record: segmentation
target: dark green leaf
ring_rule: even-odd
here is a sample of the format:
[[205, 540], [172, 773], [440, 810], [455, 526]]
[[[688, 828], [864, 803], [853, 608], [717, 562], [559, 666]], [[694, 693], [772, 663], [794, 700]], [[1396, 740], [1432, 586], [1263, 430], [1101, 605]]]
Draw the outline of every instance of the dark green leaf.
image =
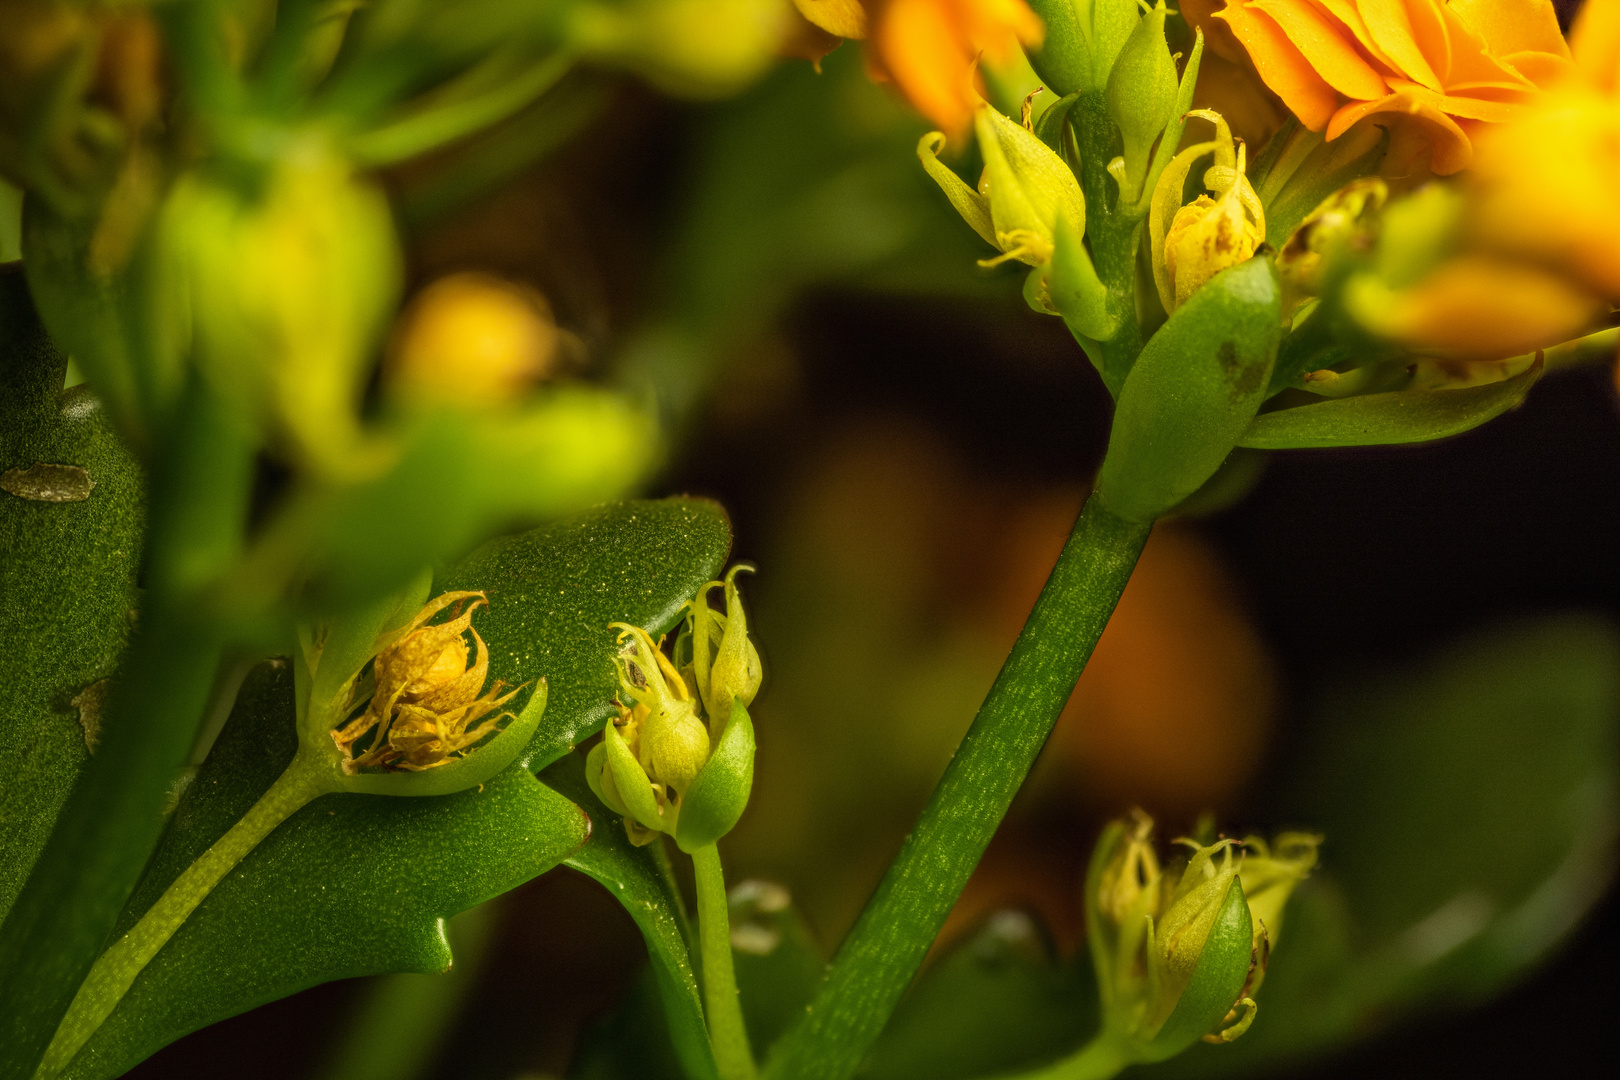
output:
[[1420, 443], [1461, 434], [1518, 406], [1543, 370], [1539, 362], [1515, 377], [1482, 386], [1417, 392], [1406, 391], [1372, 394], [1283, 409], [1256, 416], [1237, 443], [1242, 447], [1271, 450]]
[[1070, 1052], [1096, 1032], [1100, 1016], [1091, 964], [1054, 962], [1044, 937], [1026, 914], [1010, 911], [994, 915], [978, 933], [958, 944], [929, 967], [895, 1013], [860, 1074], [863, 1080], [944, 1080], [1000, 1074], [1048, 1062]]
[[610, 622], [624, 622], [647, 628], [654, 636], [669, 632], [680, 618], [682, 606], [703, 584], [718, 577], [730, 546], [730, 525], [720, 506], [706, 501], [680, 498], [612, 504], [523, 534], [489, 542], [436, 580], [435, 591], [482, 590], [490, 604], [475, 623], [490, 648], [490, 673], [514, 684], [545, 676], [549, 683], [550, 703], [522, 762], [537, 772], [598, 730], [610, 715], [619, 683], [611, 660], [618, 646]]
[[[585, 780], [583, 755], [575, 754], [549, 767], [544, 774], [545, 781], [585, 810], [592, 822], [590, 842], [568, 860], [568, 865], [599, 881], [635, 920], [647, 944], [653, 980], [662, 1003], [668, 1036], [690, 1080], [710, 1080], [717, 1075], [708, 1040], [697, 979], [692, 965], [685, 911], [661, 853], [662, 838], [639, 848], [630, 842], [620, 817], [593, 796]], [[637, 1044], [651, 1040], [645, 1022], [639, 1025]], [[636, 1010], [636, 1018], [648, 1020], [645, 1010]]]
[[144, 500], [141, 471], [113, 432], [97, 399], [84, 386], [62, 391], [67, 359], [52, 347], [34, 315], [19, 265], [0, 268], [0, 553], [0, 742], [9, 750], [0, 795], [0, 919], [11, 908], [93, 743], [108, 684], [131, 627], [137, 602], [136, 579], [143, 530]]
[[[182, 1034], [312, 985], [340, 978], [397, 971], [440, 972], [451, 963], [442, 920], [541, 874], [585, 841], [589, 823], [578, 809], [514, 765], [482, 787], [454, 795], [416, 798], [333, 794], [317, 799], [277, 829], [222, 881], [136, 980], [128, 994], [75, 1060], [66, 1075], [79, 1080], [115, 1076]], [[154, 860], [122, 919], [120, 933], [186, 867], [246, 811], [292, 757], [295, 747], [292, 674], [286, 661], [270, 661], [251, 674], [213, 753], [187, 789]]]
[[1150, 521], [1194, 493], [1217, 470], [1252, 420], [1264, 396], [1280, 336], [1280, 295], [1275, 272], [1268, 258], [1258, 257], [1222, 271], [1194, 293], [1148, 341], [1120, 390], [1107, 454], [1097, 481], [1097, 494], [1114, 514], [1132, 521]]

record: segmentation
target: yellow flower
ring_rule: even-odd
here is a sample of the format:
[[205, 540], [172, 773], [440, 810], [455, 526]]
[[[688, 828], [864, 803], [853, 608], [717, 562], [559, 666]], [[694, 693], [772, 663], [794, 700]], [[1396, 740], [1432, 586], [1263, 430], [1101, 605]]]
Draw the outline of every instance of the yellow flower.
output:
[[435, 281], [414, 298], [395, 331], [387, 371], [390, 390], [412, 400], [482, 406], [497, 405], [520, 397], [553, 369], [559, 344], [559, 333], [546, 300], [537, 293], [482, 273], [456, 273]]
[[[1268, 87], [1276, 92], [1306, 127], [1333, 140], [1366, 116], [1401, 117], [1419, 129], [1431, 148], [1430, 167], [1439, 175], [1451, 174], [1470, 165], [1474, 137], [1483, 127], [1525, 117], [1538, 89], [1556, 81], [1570, 68], [1569, 52], [1549, 0], [1228, 0], [1213, 16], [1227, 25]], [[1193, 0], [1193, 15], [1212, 5]], [[1211, 44], [1219, 51], [1222, 41], [1212, 35]]]
[[1479, 243], [1562, 272], [1610, 300], [1620, 299], [1620, 0], [1588, 0], [1570, 38], [1576, 66], [1515, 123], [1496, 127], [1480, 140], [1478, 156], [1470, 176], [1471, 221]]
[[[1199, 109], [1187, 115], [1207, 120], [1216, 126], [1216, 139], [1187, 147], [1174, 157], [1155, 186], [1149, 220], [1149, 236], [1156, 285], [1166, 311], [1174, 311], [1200, 287], [1221, 271], [1250, 259], [1265, 238], [1266, 225], [1264, 209], [1246, 174], [1246, 150], [1244, 144], [1234, 139], [1222, 115]], [[1189, 170], [1198, 159], [1213, 152], [1214, 164], [1204, 175], [1205, 186], [1216, 192], [1218, 199], [1200, 194], [1192, 204], [1179, 204]]]

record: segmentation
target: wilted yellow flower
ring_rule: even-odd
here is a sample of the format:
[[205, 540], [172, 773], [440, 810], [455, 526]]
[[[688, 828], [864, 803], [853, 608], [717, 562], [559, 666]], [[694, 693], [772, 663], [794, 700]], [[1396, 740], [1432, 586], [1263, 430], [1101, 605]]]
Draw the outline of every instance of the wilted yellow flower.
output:
[[[371, 692], [363, 712], [331, 733], [345, 757], [341, 767], [350, 776], [367, 767], [419, 771], [443, 765], [493, 733], [504, 713], [489, 716], [517, 695], [521, 687], [502, 694], [504, 684], [498, 679], [486, 694], [483, 690], [488, 673], [488, 648], [471, 624], [473, 610], [487, 602], [482, 592], [447, 592], [424, 605], [411, 621], [378, 650], [372, 662]], [[429, 621], [453, 604], [450, 620], [438, 625]], [[371, 733], [369, 746], [356, 757], [355, 744]], [[476, 650], [472, 665], [468, 666], [468, 633]]]
[[[1407, 117], [1422, 130], [1432, 149], [1430, 164], [1436, 174], [1451, 174], [1470, 165], [1473, 137], [1482, 127], [1523, 117], [1538, 88], [1554, 82], [1569, 67], [1569, 55], [1550, 0], [1230, 0], [1212, 15], [1229, 27], [1268, 87], [1278, 94], [1305, 126], [1333, 140], [1366, 116]], [[1213, 6], [1206, 0], [1194, 0], [1189, 16], [1196, 20]], [[1211, 45], [1219, 51], [1225, 42], [1212, 34]]]
[[387, 368], [390, 389], [406, 399], [487, 407], [514, 400], [552, 371], [560, 337], [549, 306], [540, 294], [483, 273], [456, 273], [433, 282], [412, 300], [396, 328]]

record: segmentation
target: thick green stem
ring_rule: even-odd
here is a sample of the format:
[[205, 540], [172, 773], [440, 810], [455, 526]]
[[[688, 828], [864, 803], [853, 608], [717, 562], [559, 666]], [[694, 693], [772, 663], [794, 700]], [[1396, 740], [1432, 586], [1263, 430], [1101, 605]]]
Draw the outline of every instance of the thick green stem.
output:
[[1128, 580], [1152, 526], [1123, 521], [1092, 500], [1088, 501], [1011, 653], [918, 822], [840, 950], [806, 1017], [775, 1046], [765, 1073], [773, 1080], [843, 1080], [853, 1074], [899, 1001], [1016, 794], [1069, 697]]
[[154, 472], [146, 574], [148, 587], [137, 632], [115, 679], [102, 740], [64, 807], [53, 833], [0, 931], [0, 1080], [23, 1080], [31, 1076], [80, 985], [100, 953], [160, 837], [168, 791], [187, 761], [216, 678], [222, 639], [219, 629], [198, 613], [198, 591], [238, 553], [252, 481], [253, 451], [246, 435], [194, 377]]
[[1122, 142], [1117, 128], [1109, 116], [1105, 94], [1099, 89], [1085, 92], [1070, 113], [1080, 153], [1079, 177], [1087, 206], [1087, 235], [1098, 277], [1107, 289], [1108, 312], [1117, 320], [1119, 329], [1110, 340], [1089, 345], [1110, 393], [1117, 398], [1125, 378], [1143, 346], [1136, 308], [1136, 254], [1143, 216], [1137, 211], [1135, 201], [1121, 198], [1115, 178], [1108, 172], [1108, 163], [1121, 152]]
[[35, 1075], [38, 1080], [45, 1080], [61, 1071], [112, 1012], [137, 977], [217, 884], [260, 842], [285, 819], [329, 788], [322, 782], [326, 769], [301, 753], [239, 821], [181, 874], [137, 923], [99, 957], [73, 999]]
[[1132, 1058], [1118, 1040], [1105, 1030], [1074, 1054], [1040, 1069], [1003, 1078], [1001, 1080], [1109, 1080], [1132, 1063]]
[[721, 1080], [752, 1080], [757, 1074], [740, 1006], [734, 972], [730, 939], [728, 904], [722, 868], [716, 846], [711, 844], [692, 852], [697, 897], [702, 978], [710, 1041]]

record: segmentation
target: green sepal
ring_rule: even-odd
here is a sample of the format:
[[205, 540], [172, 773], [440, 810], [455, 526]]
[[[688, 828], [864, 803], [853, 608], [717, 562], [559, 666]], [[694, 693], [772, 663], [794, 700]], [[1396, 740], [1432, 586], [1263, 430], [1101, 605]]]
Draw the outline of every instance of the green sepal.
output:
[[607, 767], [606, 776], [610, 778], [628, 815], [646, 828], [657, 831], [661, 830], [664, 823], [659, 812], [657, 798], [645, 771], [635, 757], [614, 723], [610, 721], [604, 728], [603, 744], [607, 747], [606, 755]]
[[734, 827], [746, 807], [751, 789], [755, 751], [755, 740], [750, 716], [740, 701], [733, 701], [730, 718], [709, 759], [687, 790], [675, 835], [678, 846], [687, 853], [714, 843]]
[[1164, 25], [1167, 12], [1163, 0], [1158, 0], [1157, 5], [1137, 22], [1107, 78], [1106, 95], [1109, 113], [1122, 134], [1126, 175], [1135, 190], [1121, 193], [1124, 199], [1136, 198], [1142, 189], [1154, 143], [1173, 118], [1179, 90], [1176, 67], [1165, 38]]
[[935, 181], [964, 220], [980, 237], [993, 246], [998, 246], [987, 200], [964, 181], [937, 157], [947, 141], [942, 132], [930, 132], [920, 138], [917, 147], [917, 155], [926, 172]]
[[585, 779], [590, 790], [602, 803], [620, 815], [624, 815], [629, 812], [620, 804], [615, 790], [603, 775], [607, 767], [607, 749], [605, 740], [591, 749], [586, 759], [585, 770]]
[[1061, 144], [1064, 124], [1070, 112], [1081, 96], [1077, 91], [1065, 95], [1051, 105], [1035, 120], [1033, 129], [1034, 135], [1055, 152], [1062, 154]]
[[1432, 441], [1466, 432], [1518, 406], [1544, 369], [1539, 360], [1521, 374], [1496, 383], [1466, 388], [1379, 393], [1321, 402], [1257, 415], [1238, 441], [1239, 446], [1258, 449], [1289, 449], [1408, 444]]
[[1091, 0], [1028, 0], [1029, 7], [1044, 22], [1045, 34], [1040, 47], [1026, 50], [1031, 66], [1047, 88], [1060, 95], [1071, 95], [1092, 85], [1093, 55], [1090, 39]]
[[1073, 333], [1097, 341], [1111, 340], [1118, 332], [1120, 321], [1117, 315], [1108, 309], [1108, 288], [1100, 281], [1091, 257], [1084, 245], [1082, 232], [1061, 221], [1054, 235], [1054, 255], [1045, 279], [1047, 300]]
[[545, 679], [539, 679], [523, 710], [492, 738], [444, 764], [427, 770], [368, 773], [338, 777], [337, 782], [342, 790], [367, 794], [402, 796], [448, 795], [484, 784], [517, 759], [527, 747], [544, 714], [548, 697], [548, 686]]
[[989, 186], [988, 199], [990, 216], [998, 246], [1005, 246], [1009, 234], [1020, 231], [1035, 233], [1049, 240], [1064, 221], [1084, 234], [1087, 207], [1077, 179], [1062, 158], [1021, 124], [988, 107], [980, 107], [975, 118], [975, 128]]
[[1137, 1052], [1137, 1060], [1144, 1063], [1164, 1060], [1181, 1052], [1218, 1027], [1237, 1001], [1247, 980], [1253, 950], [1252, 921], [1239, 879], [1234, 878], [1204, 945], [1197, 967], [1170, 1015], [1151, 1041]]
[[1259, 257], [1221, 272], [1194, 293], [1149, 341], [1121, 387], [1107, 454], [1097, 481], [1097, 493], [1106, 509], [1127, 520], [1150, 521], [1181, 502], [1213, 475], [1247, 429], [1264, 397], [1281, 333], [1279, 281], [1269, 258]]
[[1312, 153], [1266, 207], [1267, 242], [1280, 249], [1304, 220], [1326, 199], [1354, 180], [1375, 174], [1383, 162], [1391, 143], [1388, 128], [1383, 128], [1376, 143], [1364, 153], [1336, 169], [1327, 170], [1317, 163], [1318, 158], [1330, 158], [1336, 144], [1330, 143]]

